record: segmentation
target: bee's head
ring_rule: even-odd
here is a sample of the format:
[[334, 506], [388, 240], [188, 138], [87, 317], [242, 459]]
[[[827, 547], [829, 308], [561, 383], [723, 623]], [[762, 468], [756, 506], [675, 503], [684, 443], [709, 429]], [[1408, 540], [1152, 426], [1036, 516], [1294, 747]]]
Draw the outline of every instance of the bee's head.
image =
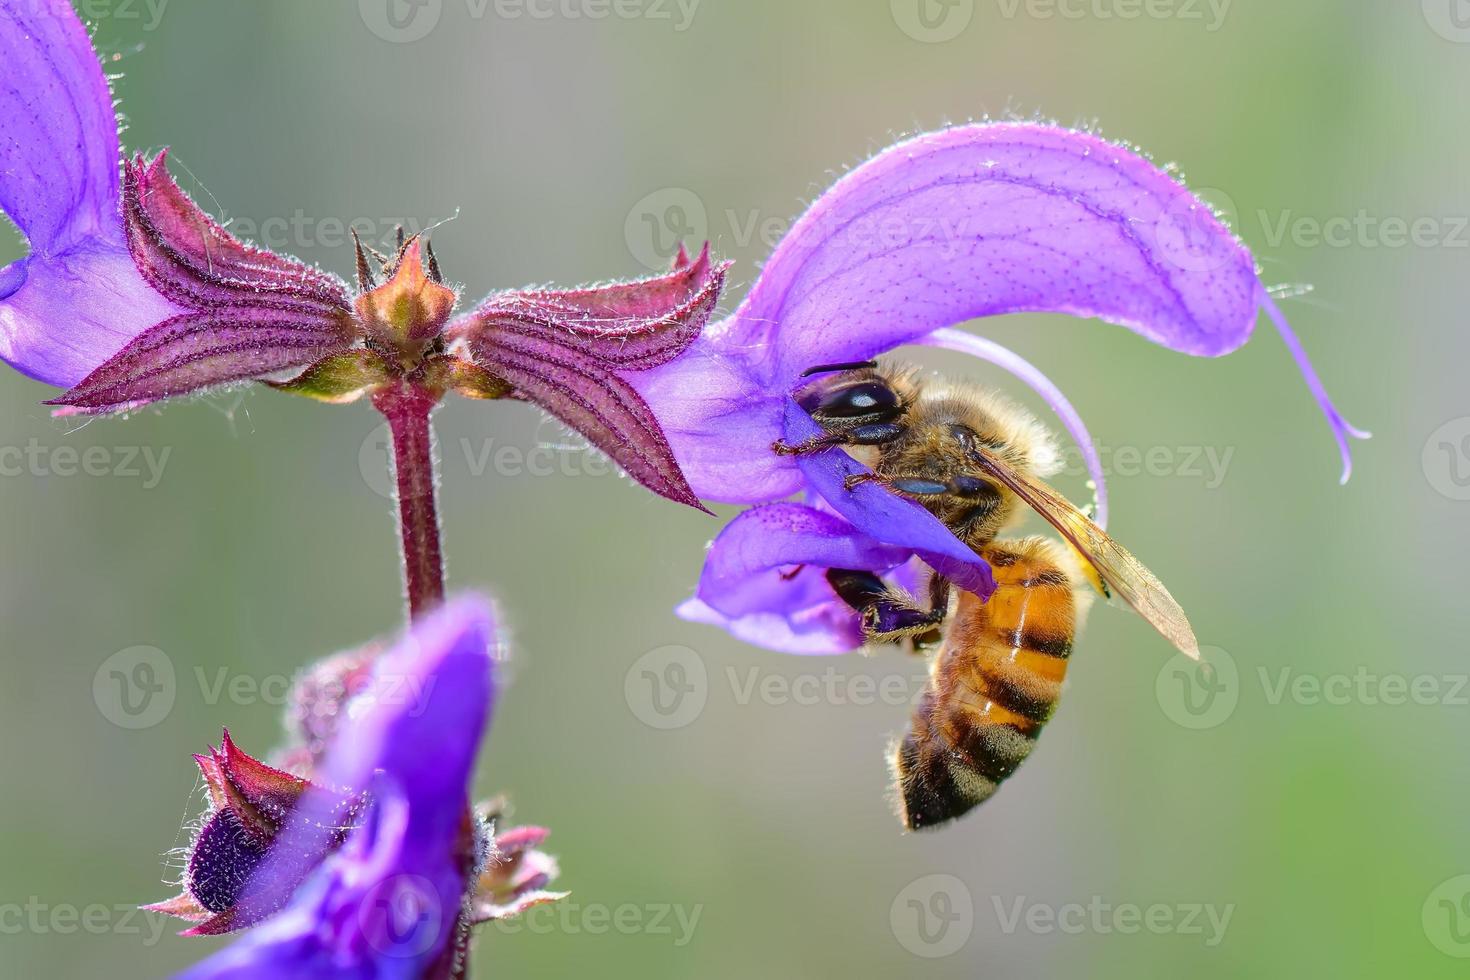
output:
[[864, 362], [856, 365], [836, 365], [812, 369], [808, 374], [830, 371], [801, 391], [797, 397], [799, 405], [825, 429], [843, 429], [862, 425], [895, 422], [903, 416], [909, 400], [895, 376], [878, 369], [876, 362]]
[[797, 395], [798, 403], [828, 432], [870, 432], [881, 437], [870, 443], [850, 442], [847, 450], [889, 481], [895, 489], [914, 496], [951, 527], [963, 521], [987, 534], [1007, 525], [1019, 509], [1013, 492], [993, 478], [981, 464], [982, 454], [989, 454], [1023, 475], [1046, 477], [1060, 469], [1060, 456], [1052, 436], [1027, 412], [1001, 396], [977, 386], [925, 376], [910, 366], [866, 362], [859, 364], [830, 365], [807, 372], [820, 375]]

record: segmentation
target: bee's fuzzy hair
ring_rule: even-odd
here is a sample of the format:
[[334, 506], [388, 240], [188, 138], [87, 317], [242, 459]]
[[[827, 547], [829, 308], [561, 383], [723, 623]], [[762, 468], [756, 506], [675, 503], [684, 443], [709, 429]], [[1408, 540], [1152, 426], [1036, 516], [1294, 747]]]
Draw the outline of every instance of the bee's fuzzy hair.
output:
[[1028, 410], [998, 390], [965, 380], [956, 381], [934, 372], [926, 372], [912, 365], [880, 360], [879, 370], [889, 381], [916, 401], [931, 405], [948, 402], [955, 406], [958, 414], [977, 412], [991, 419], [1007, 433], [1007, 442], [1016, 455], [1023, 458], [1031, 473], [1042, 478], [1052, 477], [1063, 470], [1064, 460], [1057, 437]]

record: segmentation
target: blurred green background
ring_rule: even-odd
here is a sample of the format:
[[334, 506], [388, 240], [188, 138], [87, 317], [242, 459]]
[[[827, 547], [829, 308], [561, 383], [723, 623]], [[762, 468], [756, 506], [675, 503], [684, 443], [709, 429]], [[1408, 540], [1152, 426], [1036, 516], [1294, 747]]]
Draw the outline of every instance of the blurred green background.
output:
[[[348, 273], [345, 223], [387, 240], [396, 219], [433, 232], [446, 272], [474, 297], [501, 286], [641, 275], [682, 231], [736, 260], [732, 308], [786, 223], [839, 172], [905, 132], [1007, 112], [1091, 124], [1179, 165], [1256, 251], [1268, 282], [1315, 285], [1286, 308], [1345, 414], [1373, 432], [1345, 489], [1326, 427], [1272, 331], [1220, 362], [1174, 356], [1123, 330], [1064, 318], [1014, 317], [972, 325], [1043, 366], [1076, 403], [1112, 460], [1113, 532], [1171, 584], [1219, 667], [1213, 676], [1187, 671], [1136, 616], [1095, 608], [1058, 717], [1004, 793], [960, 823], [926, 836], [901, 835], [888, 806], [884, 743], [904, 725], [922, 666], [897, 654], [803, 659], [759, 651], [669, 613], [690, 592], [717, 521], [642, 493], [529, 407], [450, 401], [437, 416], [451, 584], [494, 590], [513, 633], [514, 667], [479, 768], [478, 791], [510, 793], [519, 820], [551, 825], [570, 905], [480, 937], [476, 976], [729, 977], [1463, 976], [1470, 949], [1470, 700], [1464, 558], [1470, 539], [1470, 404], [1464, 380], [1470, 200], [1463, 96], [1470, 84], [1470, 5], [1458, 0], [949, 0], [618, 0], [347, 0], [313, 4], [87, 0], [136, 148], [172, 147], [174, 170], [202, 203], [269, 245]], [[87, 426], [48, 418], [45, 387], [6, 371], [0, 379], [0, 447], [36, 447], [0, 480], [0, 745], [0, 976], [159, 977], [220, 946], [123, 910], [159, 898], [203, 795], [190, 757], [228, 728], [250, 752], [278, 742], [283, 682], [305, 661], [395, 629], [403, 616], [382, 438], [367, 405], [331, 409], [253, 389]], [[136, 729], [108, 701], [107, 658], [139, 645], [161, 651], [174, 677]], [[658, 713], [648, 681], [678, 663], [695, 688], [671, 715]], [[105, 452], [104, 475], [68, 474], [69, 449]], [[0, 263], [24, 253], [7, 228]]]

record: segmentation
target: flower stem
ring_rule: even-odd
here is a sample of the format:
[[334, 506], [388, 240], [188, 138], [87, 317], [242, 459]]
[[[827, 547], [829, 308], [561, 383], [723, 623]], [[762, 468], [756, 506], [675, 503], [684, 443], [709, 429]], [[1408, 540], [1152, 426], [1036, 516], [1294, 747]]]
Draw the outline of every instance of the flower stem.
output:
[[417, 620], [440, 603], [444, 593], [444, 575], [436, 501], [436, 459], [434, 454], [430, 415], [439, 398], [406, 384], [382, 389], [373, 395], [373, 404], [385, 417], [390, 427], [397, 492], [405, 585], [411, 620]]

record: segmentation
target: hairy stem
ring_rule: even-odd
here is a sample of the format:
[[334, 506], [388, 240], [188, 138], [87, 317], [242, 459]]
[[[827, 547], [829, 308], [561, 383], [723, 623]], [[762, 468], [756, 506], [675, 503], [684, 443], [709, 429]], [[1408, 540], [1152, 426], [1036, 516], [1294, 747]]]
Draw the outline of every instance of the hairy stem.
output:
[[444, 592], [444, 575], [436, 501], [436, 459], [434, 455], [430, 416], [438, 398], [404, 385], [384, 389], [373, 395], [373, 404], [386, 417], [391, 433], [405, 584], [411, 620], [416, 620], [440, 603]]

